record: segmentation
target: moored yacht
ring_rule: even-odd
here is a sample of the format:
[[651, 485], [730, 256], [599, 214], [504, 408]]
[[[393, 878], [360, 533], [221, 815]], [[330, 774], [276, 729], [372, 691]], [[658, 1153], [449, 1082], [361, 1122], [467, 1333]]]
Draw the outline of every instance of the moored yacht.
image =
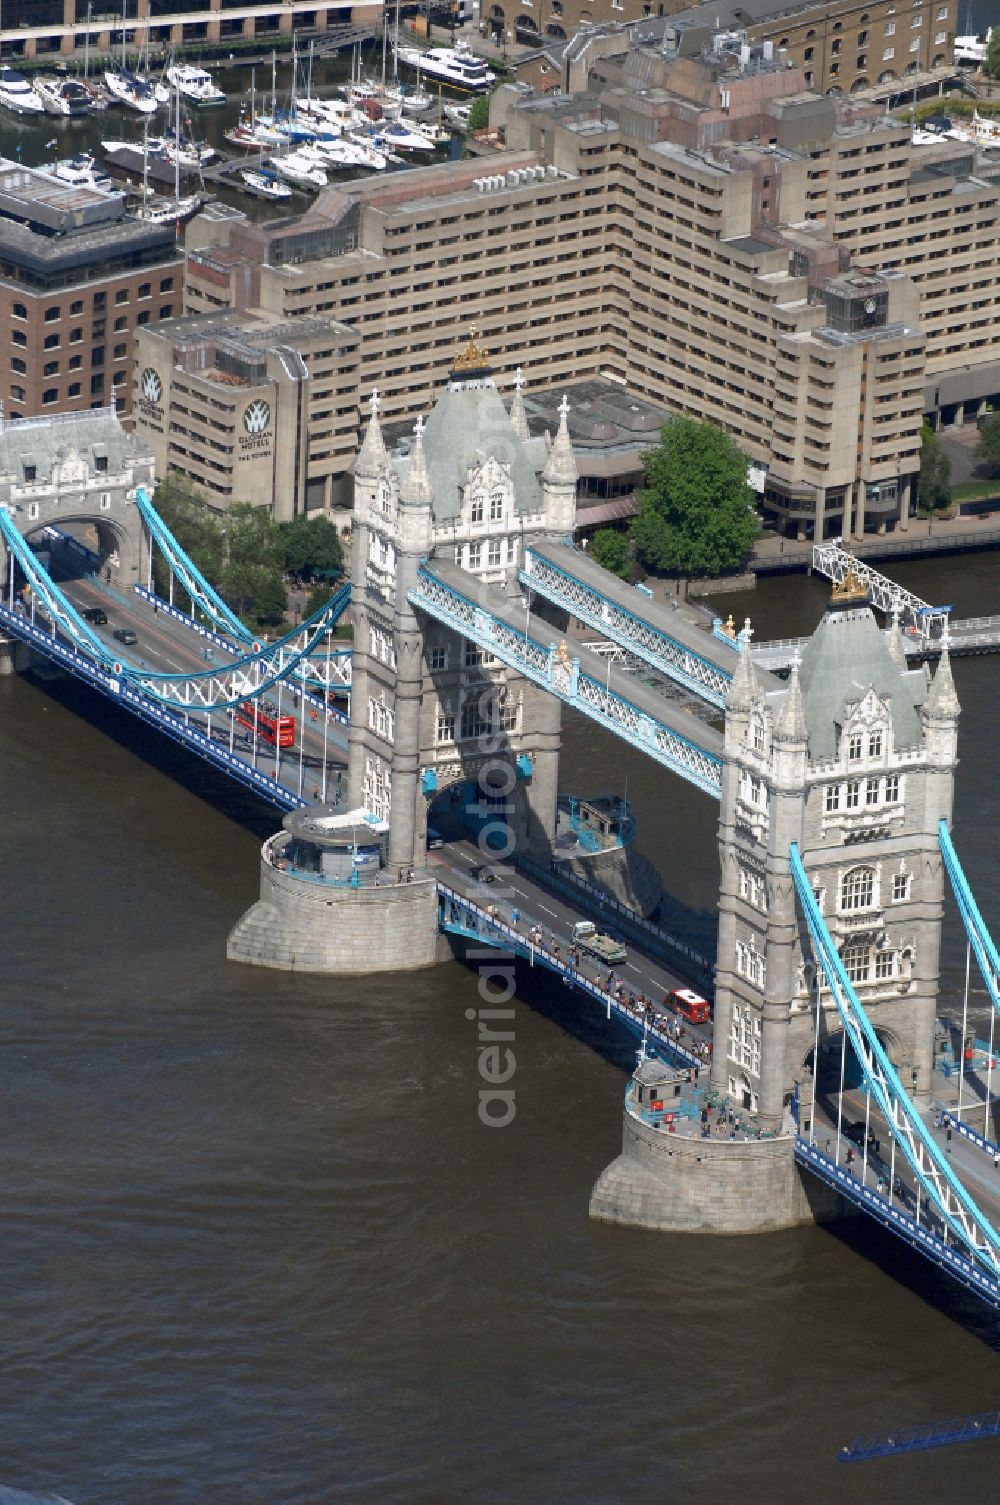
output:
[[78, 116], [89, 114], [94, 106], [89, 91], [73, 80], [52, 78], [35, 79], [34, 89], [41, 101], [46, 113], [57, 116]]
[[272, 165], [281, 176], [296, 186], [312, 190], [328, 186], [328, 179], [325, 169], [311, 156], [302, 150], [273, 158]]
[[215, 83], [210, 74], [206, 71], [187, 64], [174, 64], [166, 70], [166, 80], [189, 102], [201, 105], [220, 105], [225, 103], [226, 95]]
[[292, 196], [292, 189], [285, 183], [281, 182], [272, 169], [261, 167], [241, 169], [240, 176], [247, 192], [264, 200], [279, 201], [286, 200]]
[[393, 153], [401, 153], [407, 155], [432, 153], [435, 148], [435, 142], [427, 135], [417, 130], [407, 123], [400, 121], [381, 121], [373, 133], [373, 138], [377, 145]]
[[88, 188], [101, 193], [111, 194], [119, 192], [109, 176], [97, 167], [96, 160], [90, 153], [80, 152], [66, 159], [58, 160], [44, 169], [59, 180], [72, 186]]
[[146, 80], [135, 74], [121, 70], [107, 70], [104, 75], [104, 82], [112, 101], [141, 114], [154, 114], [158, 106], [153, 89]]
[[400, 47], [398, 54], [399, 61], [420, 70], [425, 77], [442, 83], [461, 92], [472, 93], [483, 93], [495, 82], [496, 76], [486, 65], [484, 61], [473, 53], [466, 43], [459, 40], [453, 49], [433, 48], [426, 51], [416, 47]]
[[0, 104], [13, 113], [24, 116], [40, 114], [44, 112], [43, 102], [28, 83], [23, 74], [8, 66], [0, 66]]

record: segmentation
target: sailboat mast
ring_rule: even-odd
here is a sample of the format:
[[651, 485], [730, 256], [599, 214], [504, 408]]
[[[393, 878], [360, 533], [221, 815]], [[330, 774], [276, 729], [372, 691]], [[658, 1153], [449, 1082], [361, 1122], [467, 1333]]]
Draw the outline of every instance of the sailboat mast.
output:
[[85, 39], [85, 79], [89, 79], [89, 54], [90, 32], [90, 26], [92, 7], [90, 0], [88, 0], [87, 13], [87, 31]]
[[180, 121], [180, 96], [179, 87], [175, 86], [176, 115], [175, 134], [175, 207], [179, 205], [180, 197], [179, 187], [180, 165], [181, 136]]

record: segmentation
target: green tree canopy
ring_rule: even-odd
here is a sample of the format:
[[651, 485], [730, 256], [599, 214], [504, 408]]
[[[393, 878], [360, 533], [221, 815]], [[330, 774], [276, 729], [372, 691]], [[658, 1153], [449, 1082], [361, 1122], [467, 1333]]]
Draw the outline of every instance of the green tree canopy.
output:
[[283, 552], [284, 566], [287, 572], [302, 579], [310, 579], [319, 571], [326, 573], [343, 570], [343, 552], [340, 538], [334, 525], [324, 514], [310, 516], [303, 513], [290, 522], [279, 525]]
[[991, 78], [996, 79], [1000, 78], [1000, 25], [994, 23], [984, 62], [984, 72]]
[[748, 461], [731, 437], [714, 424], [678, 416], [663, 426], [659, 444], [644, 454], [645, 489], [639, 495], [640, 511], [632, 529], [640, 559], [655, 569], [683, 574], [710, 575], [737, 569], [752, 545], [758, 527], [753, 490], [747, 482]]
[[[981, 429], [977, 447], [977, 455], [984, 462], [994, 468], [1000, 468], [1000, 413], [987, 419]], [[996, 29], [1000, 34], [1000, 26]]]
[[593, 559], [607, 570], [623, 579], [627, 579], [630, 571], [630, 560], [628, 540], [624, 534], [614, 528], [602, 528], [595, 532], [591, 541], [589, 551]]
[[279, 525], [274, 523], [267, 509], [247, 503], [239, 503], [228, 511], [225, 522], [226, 559], [222, 570], [220, 590], [240, 617], [252, 617], [262, 623], [277, 623], [284, 615], [288, 601], [283, 578], [284, 550]]
[[918, 487], [918, 504], [925, 512], [943, 509], [950, 505], [952, 498], [950, 479], [951, 475], [951, 462], [940, 441], [926, 422], [923, 426]]
[[[169, 474], [157, 483], [153, 496], [154, 506], [174, 536], [199, 570], [215, 586], [220, 581], [225, 549], [225, 538], [220, 517], [212, 511], [206, 500], [196, 488], [175, 474]], [[154, 556], [154, 576], [157, 589], [162, 595], [167, 587], [167, 567], [158, 550]]]

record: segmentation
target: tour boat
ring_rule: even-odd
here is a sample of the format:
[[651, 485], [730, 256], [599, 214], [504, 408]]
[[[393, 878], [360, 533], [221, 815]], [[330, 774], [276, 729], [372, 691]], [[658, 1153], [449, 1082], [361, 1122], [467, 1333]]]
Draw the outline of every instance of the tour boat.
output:
[[26, 116], [44, 113], [43, 102], [28, 83], [23, 74], [6, 65], [0, 67], [0, 104], [14, 114]]
[[273, 158], [272, 165], [280, 175], [296, 186], [308, 189], [317, 189], [328, 186], [327, 172], [311, 157], [300, 151]]
[[137, 112], [146, 115], [153, 114], [158, 107], [154, 92], [148, 81], [135, 74], [121, 70], [107, 70], [104, 75], [105, 85], [113, 101]]
[[267, 200], [286, 200], [292, 196], [292, 188], [282, 182], [270, 168], [242, 168], [240, 175], [247, 191], [257, 197]]
[[200, 105], [223, 105], [226, 101], [226, 95], [215, 83], [210, 74], [206, 71], [187, 64], [175, 64], [166, 69], [166, 79], [186, 99], [192, 103]]
[[35, 80], [34, 89], [41, 100], [46, 113], [57, 116], [80, 116], [91, 113], [93, 106], [92, 97], [87, 89], [75, 81], [66, 79], [43, 78]]
[[415, 47], [401, 47], [398, 51], [399, 62], [421, 70], [424, 76], [462, 92], [479, 93], [486, 91], [495, 81], [496, 75], [486, 67], [485, 62], [473, 53], [466, 43], [459, 40], [453, 49], [443, 48], [422, 49]]

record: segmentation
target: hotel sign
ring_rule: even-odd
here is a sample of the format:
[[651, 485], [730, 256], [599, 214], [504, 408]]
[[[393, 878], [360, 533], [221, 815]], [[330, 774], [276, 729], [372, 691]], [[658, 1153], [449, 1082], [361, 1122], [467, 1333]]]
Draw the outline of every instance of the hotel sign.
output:
[[239, 435], [240, 459], [252, 459], [261, 457], [270, 450], [271, 440], [271, 405], [261, 397], [249, 403], [244, 410], [242, 417], [242, 425], [244, 432]]
[[163, 389], [162, 381], [157, 371], [152, 366], [146, 366], [140, 375], [137, 405], [140, 414], [162, 431], [164, 414], [162, 405]]

